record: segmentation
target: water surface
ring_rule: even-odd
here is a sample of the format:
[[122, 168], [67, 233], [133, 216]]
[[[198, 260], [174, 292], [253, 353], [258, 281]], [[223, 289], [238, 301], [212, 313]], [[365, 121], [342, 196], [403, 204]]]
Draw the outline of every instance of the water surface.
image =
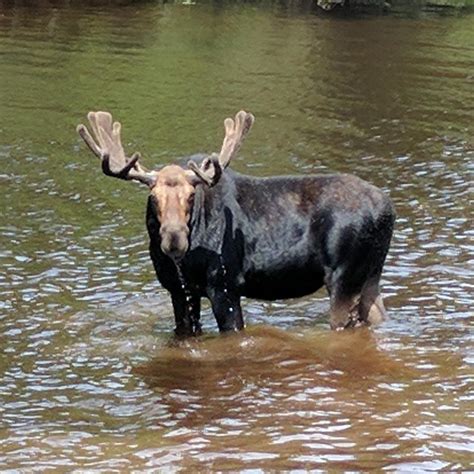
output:
[[[350, 17], [321, 15], [312, 7], [198, 4], [68, 5], [40, 2], [29, 6], [5, 1], [0, 7], [0, 211], [0, 466], [5, 469], [97, 469], [109, 472], [151, 468], [199, 470], [280, 469], [450, 471], [474, 469], [473, 358], [472, 132], [474, 35], [472, 16], [403, 15]], [[327, 298], [323, 291], [302, 299], [276, 302], [243, 301], [248, 331], [229, 338], [220, 337], [207, 304], [204, 311], [205, 338], [176, 345], [170, 344], [173, 320], [169, 297], [156, 281], [148, 255], [144, 218], [146, 191], [138, 185], [105, 178], [73, 130], [89, 110], [108, 109], [123, 122], [123, 134], [129, 150], [141, 150], [146, 166], [159, 165], [192, 153], [216, 151], [222, 138], [222, 119], [242, 108], [252, 111], [258, 119], [233, 168], [256, 175], [351, 172], [387, 190], [396, 205], [398, 221], [383, 280], [383, 290], [391, 318], [375, 331], [329, 332]]]

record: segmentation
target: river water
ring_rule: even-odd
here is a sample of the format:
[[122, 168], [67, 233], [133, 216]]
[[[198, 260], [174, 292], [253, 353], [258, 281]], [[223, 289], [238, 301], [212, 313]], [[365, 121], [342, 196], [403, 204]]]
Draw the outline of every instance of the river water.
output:
[[[0, 469], [124, 472], [128, 470], [345, 470], [456, 471], [474, 469], [473, 232], [472, 181], [473, 175], [474, 19], [470, 15], [427, 13], [346, 16], [321, 14], [309, 2], [299, 6], [217, 3], [102, 5], [98, 2], [7, 2], [0, 2]], [[248, 327], [243, 335], [220, 337], [207, 304], [204, 308], [204, 338], [172, 345], [173, 316], [168, 294], [157, 284], [148, 255], [144, 216], [146, 190], [134, 184], [106, 178], [74, 132], [89, 110], [108, 109], [121, 121], [128, 150], [141, 150], [146, 167], [170, 162], [179, 157], [220, 148], [223, 119], [244, 107], [256, 115], [256, 125], [232, 168], [255, 175], [351, 172], [387, 190], [396, 205], [398, 220], [383, 279], [383, 292], [391, 318], [376, 329], [336, 333], [329, 331], [327, 297], [323, 291], [302, 299], [269, 303], [245, 299], [243, 306]]]

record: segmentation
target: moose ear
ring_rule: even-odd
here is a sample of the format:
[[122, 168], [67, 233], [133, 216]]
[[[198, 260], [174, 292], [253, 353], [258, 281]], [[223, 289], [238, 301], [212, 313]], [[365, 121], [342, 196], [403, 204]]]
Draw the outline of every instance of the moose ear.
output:
[[188, 175], [193, 185], [201, 184], [203, 183], [210, 187], [215, 186], [219, 181], [222, 175], [222, 168], [219, 162], [217, 155], [214, 154], [209, 157], [205, 158], [199, 166], [193, 161], [188, 161], [189, 173]]

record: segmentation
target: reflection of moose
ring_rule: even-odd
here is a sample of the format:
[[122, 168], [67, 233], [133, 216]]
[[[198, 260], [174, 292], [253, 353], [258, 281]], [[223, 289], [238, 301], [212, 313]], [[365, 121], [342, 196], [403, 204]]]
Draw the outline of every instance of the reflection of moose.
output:
[[95, 155], [100, 158], [103, 172], [107, 175], [123, 179], [140, 181], [150, 188], [147, 210], [147, 225], [150, 238], [150, 253], [159, 281], [171, 294], [175, 317], [177, 335], [184, 336], [200, 333], [200, 298], [209, 297], [220, 331], [239, 330], [244, 326], [239, 297], [245, 296], [270, 300], [303, 296], [313, 292], [325, 284], [330, 296], [331, 327], [336, 329], [380, 321], [386, 313], [379, 290], [379, 282], [384, 261], [389, 247], [395, 216], [390, 200], [377, 188], [352, 175], [330, 175], [257, 178], [236, 173], [226, 169], [254, 122], [252, 114], [241, 111], [232, 119], [225, 119], [225, 137], [220, 154], [189, 162], [186, 167], [168, 165], [157, 171], [148, 171], [139, 164], [140, 155], [136, 153], [130, 158], [125, 157], [120, 138], [121, 125], [105, 112], [91, 112], [88, 116], [95, 140], [83, 125], [78, 126], [78, 132]]

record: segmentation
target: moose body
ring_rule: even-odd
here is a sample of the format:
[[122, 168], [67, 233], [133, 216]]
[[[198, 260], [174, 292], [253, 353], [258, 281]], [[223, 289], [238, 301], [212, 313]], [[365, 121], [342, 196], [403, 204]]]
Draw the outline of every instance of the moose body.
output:
[[380, 190], [356, 177], [349, 175], [256, 178], [239, 174], [228, 170], [215, 188], [200, 187], [195, 195], [193, 211], [190, 220], [189, 248], [184, 257], [177, 263], [161, 250], [160, 227], [152, 197], [148, 198], [147, 225], [150, 238], [150, 253], [159, 282], [171, 293], [176, 320], [176, 332], [182, 336], [200, 332], [199, 318], [201, 297], [209, 297], [220, 331], [239, 330], [244, 326], [240, 304], [240, 296], [269, 300], [300, 297], [312, 293], [326, 284], [331, 296], [332, 316], [331, 325], [336, 328], [352, 325], [358, 321], [377, 322], [383, 315], [383, 308], [379, 295], [378, 284], [391, 237], [394, 215], [390, 201]]
[[93, 152], [101, 158], [104, 172], [115, 177], [138, 180], [150, 186], [146, 218], [150, 242], [150, 253], [159, 282], [170, 292], [174, 311], [177, 336], [200, 335], [200, 305], [202, 296], [209, 299], [220, 331], [236, 331], [244, 327], [240, 301], [241, 296], [270, 300], [305, 296], [326, 285], [330, 298], [331, 328], [340, 329], [363, 323], [370, 324], [378, 322], [386, 315], [378, 284], [389, 247], [395, 216], [390, 200], [380, 189], [354, 176], [343, 174], [258, 178], [237, 173], [225, 168], [253, 123], [253, 116], [244, 112], [237, 114], [235, 121], [226, 120], [226, 137], [219, 157], [203, 157], [192, 160], [187, 166], [169, 165], [160, 171], [148, 172], [139, 165], [137, 156], [118, 159], [117, 170], [111, 170], [109, 158], [115, 154], [113, 136], [119, 136], [121, 125], [112, 125], [110, 114], [99, 112], [88, 117], [100, 144], [96, 145], [84, 127], [78, 130]]

